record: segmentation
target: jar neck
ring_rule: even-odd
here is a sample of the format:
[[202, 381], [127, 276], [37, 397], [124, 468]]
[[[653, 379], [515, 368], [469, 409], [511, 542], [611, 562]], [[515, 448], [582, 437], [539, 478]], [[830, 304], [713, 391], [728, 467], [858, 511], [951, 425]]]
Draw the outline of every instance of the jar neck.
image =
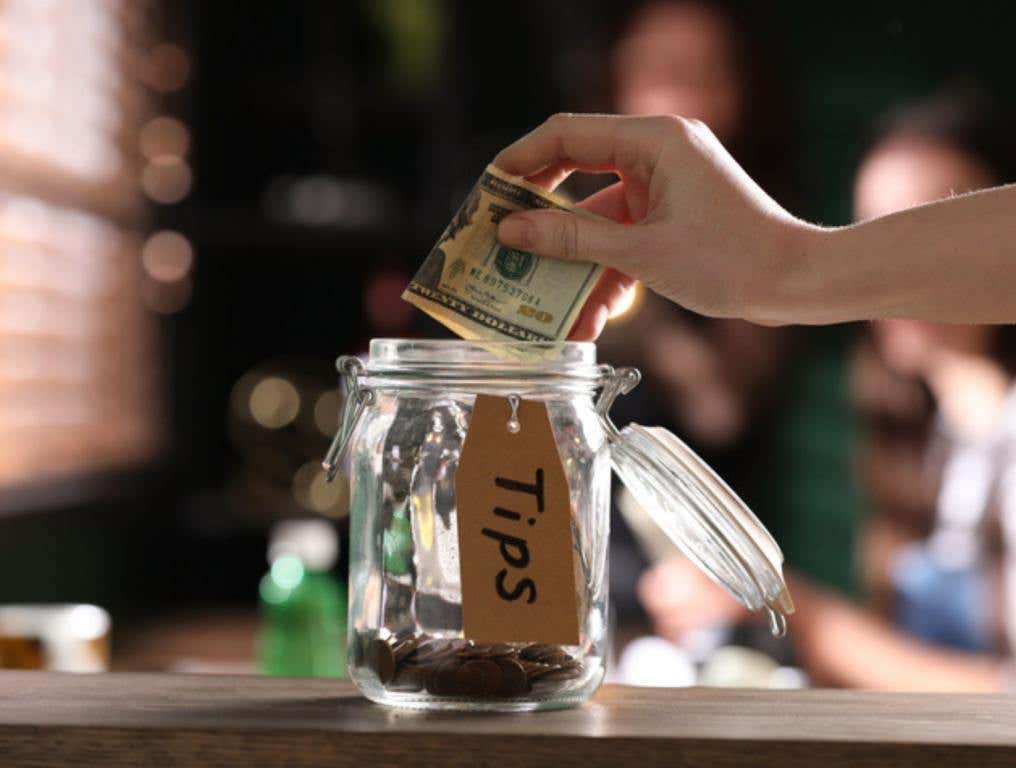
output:
[[595, 345], [583, 342], [538, 342], [413, 339], [376, 339], [371, 342], [369, 356], [359, 376], [360, 386], [378, 390], [414, 390], [424, 392], [463, 391], [474, 392], [515, 392], [519, 394], [589, 394], [603, 386], [611, 371], [609, 366], [597, 365]]
[[417, 388], [424, 392], [467, 391], [473, 393], [488, 391], [522, 397], [535, 391], [545, 398], [558, 392], [591, 396], [597, 390], [601, 390], [594, 407], [605, 427], [610, 440], [615, 439], [619, 433], [607, 414], [617, 395], [629, 393], [639, 382], [641, 377], [636, 368], [614, 369], [609, 365], [591, 366], [581, 372], [564, 373], [531, 368], [523, 371], [516, 366], [509, 379], [500, 374], [495, 376], [489, 369], [483, 375], [463, 370], [461, 366], [452, 366], [461, 377], [449, 378], [449, 371], [437, 375], [431, 368], [429, 377], [420, 375], [419, 367], [400, 366], [381, 372], [368, 370], [358, 358], [348, 356], [339, 359], [336, 364], [345, 385], [346, 400], [339, 429], [322, 464], [331, 482], [353, 429], [364, 410], [377, 402], [377, 391], [389, 389], [405, 393]]

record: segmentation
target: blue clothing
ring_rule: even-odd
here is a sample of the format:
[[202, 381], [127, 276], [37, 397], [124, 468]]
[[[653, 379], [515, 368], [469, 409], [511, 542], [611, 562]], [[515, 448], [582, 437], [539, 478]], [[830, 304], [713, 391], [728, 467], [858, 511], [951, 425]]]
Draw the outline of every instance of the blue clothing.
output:
[[897, 592], [897, 599], [895, 616], [897, 626], [906, 632], [930, 643], [972, 652], [989, 652], [995, 650], [991, 629], [989, 581], [983, 568], [977, 565], [963, 566], [951, 566], [941, 563], [930, 547], [924, 544], [915, 544], [901, 551], [892, 564], [892, 576]]

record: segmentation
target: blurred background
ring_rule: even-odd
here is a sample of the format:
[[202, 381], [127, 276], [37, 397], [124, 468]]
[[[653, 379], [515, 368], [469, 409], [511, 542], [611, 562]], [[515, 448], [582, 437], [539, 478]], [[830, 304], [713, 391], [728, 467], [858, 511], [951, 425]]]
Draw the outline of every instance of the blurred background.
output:
[[[803, 2], [517, 2], [510, 11], [457, 0], [270, 1], [4, 0], [0, 4], [0, 666], [342, 674], [342, 663], [291, 647], [276, 613], [301, 584], [300, 600], [323, 607], [322, 626], [341, 636], [348, 498], [319, 468], [341, 408], [334, 357], [364, 351], [370, 337], [448, 335], [398, 296], [487, 161], [503, 146], [556, 111], [675, 113], [703, 119], [772, 195], [805, 219], [834, 226], [1016, 178], [1015, 82], [1008, 54], [1016, 10], [997, 4], [967, 4], [960, 13], [919, 3], [835, 6]], [[611, 557], [618, 657], [613, 678], [641, 684], [833, 685], [904, 689], [981, 690], [1005, 687], [1016, 628], [1016, 510], [1011, 391], [1016, 354], [1012, 330], [902, 323], [811, 329], [776, 329], [699, 318], [640, 290], [600, 340], [602, 360], [641, 367], [646, 383], [615, 407], [616, 421], [662, 424], [688, 440], [746, 499], [782, 543], [799, 610], [788, 641], [778, 643], [644, 528], [644, 516], [622, 489], [616, 491]], [[579, 176], [565, 186], [574, 198], [595, 191], [600, 180]]]

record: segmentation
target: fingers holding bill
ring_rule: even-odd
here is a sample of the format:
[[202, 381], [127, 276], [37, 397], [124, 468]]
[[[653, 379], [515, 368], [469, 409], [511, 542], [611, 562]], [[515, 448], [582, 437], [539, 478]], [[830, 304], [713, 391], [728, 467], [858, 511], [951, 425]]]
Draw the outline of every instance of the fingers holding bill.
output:
[[554, 164], [532, 175], [526, 177], [526, 180], [535, 185], [551, 192], [555, 191], [574, 171], [579, 169], [570, 163], [561, 163], [559, 164]]
[[590, 294], [578, 318], [569, 333], [568, 339], [579, 341], [592, 341], [600, 336], [612, 312], [621, 307], [628, 298], [630, 291], [635, 290], [636, 280], [613, 269], [607, 269], [602, 274], [596, 286]]
[[607, 219], [626, 224], [631, 223], [634, 218], [629, 208], [625, 187], [623, 182], [618, 181], [598, 191], [576, 204], [577, 207]]
[[551, 180], [577, 169], [589, 171], [617, 171], [625, 175], [638, 174], [645, 175], [648, 164], [656, 155], [663, 136], [659, 129], [666, 118], [644, 118], [610, 115], [580, 114], [560, 114], [553, 116], [528, 134], [500, 152], [494, 159], [494, 165], [508, 173], [531, 178], [546, 171]]

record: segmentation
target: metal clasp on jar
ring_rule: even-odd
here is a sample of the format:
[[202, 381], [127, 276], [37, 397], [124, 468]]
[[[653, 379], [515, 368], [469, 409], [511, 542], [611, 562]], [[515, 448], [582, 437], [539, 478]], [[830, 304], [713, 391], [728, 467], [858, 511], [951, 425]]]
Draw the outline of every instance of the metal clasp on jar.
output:
[[600, 416], [605, 428], [609, 441], [614, 442], [619, 436], [619, 431], [610, 418], [609, 412], [617, 396], [629, 394], [641, 382], [641, 373], [636, 367], [608, 368], [604, 375], [604, 383], [595, 403], [595, 409]]
[[359, 386], [359, 378], [364, 369], [363, 363], [356, 356], [343, 356], [338, 359], [336, 365], [345, 385], [346, 397], [338, 430], [322, 463], [329, 482], [333, 480], [353, 432], [365, 409], [375, 402], [375, 392], [371, 389]]

